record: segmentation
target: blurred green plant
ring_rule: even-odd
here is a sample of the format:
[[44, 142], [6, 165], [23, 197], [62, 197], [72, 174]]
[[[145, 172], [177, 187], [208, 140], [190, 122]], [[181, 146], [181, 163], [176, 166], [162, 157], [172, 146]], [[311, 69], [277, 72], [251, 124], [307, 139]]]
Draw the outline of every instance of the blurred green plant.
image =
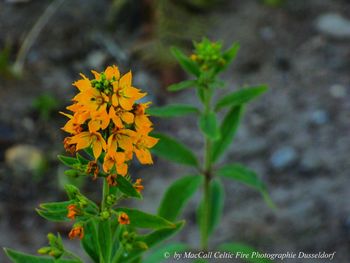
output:
[[45, 121], [49, 120], [52, 114], [58, 110], [60, 104], [58, 99], [53, 95], [49, 93], [47, 93], [40, 95], [34, 99], [33, 104], [32, 104], [34, 109], [38, 112], [40, 119], [44, 120]]
[[[175, 163], [186, 165], [195, 168], [196, 172], [177, 179], [166, 191], [158, 211], [158, 215], [171, 221], [177, 219], [181, 213], [185, 205], [190, 199], [192, 195], [202, 187], [203, 195], [197, 210], [197, 222], [201, 235], [200, 249], [207, 252], [209, 248], [209, 238], [214, 232], [222, 217], [225, 197], [223, 183], [226, 179], [244, 184], [259, 191], [269, 206], [273, 209], [274, 205], [269, 196], [266, 185], [253, 170], [239, 163], [227, 163], [223, 164], [219, 162], [221, 158], [228, 149], [234, 138], [243, 115], [246, 104], [267, 91], [267, 87], [263, 85], [242, 88], [227, 94], [214, 101], [218, 89], [223, 88], [225, 83], [219, 78], [219, 74], [227, 69], [236, 56], [240, 46], [235, 42], [229, 49], [223, 51], [221, 42], [213, 42], [203, 38], [202, 42], [194, 43], [194, 51], [189, 57], [176, 48], [170, 49], [173, 55], [184, 70], [194, 78], [169, 86], [168, 91], [178, 91], [192, 88], [196, 89], [198, 97], [202, 105], [201, 109], [191, 105], [181, 104], [169, 105], [162, 107], [154, 107], [147, 111], [150, 115], [161, 117], [177, 117], [191, 114], [197, 117], [199, 130], [203, 137], [205, 144], [204, 149], [204, 158], [201, 162], [197, 157], [188, 147], [167, 135], [156, 133], [152, 135], [160, 139], [158, 144], [153, 148], [153, 152], [157, 155]], [[225, 249], [237, 249], [237, 243], [224, 244]], [[220, 123], [219, 114], [226, 109], [226, 115]], [[249, 257], [248, 262], [267, 262]]]
[[265, 5], [271, 7], [280, 7], [285, 4], [285, 0], [259, 0]]

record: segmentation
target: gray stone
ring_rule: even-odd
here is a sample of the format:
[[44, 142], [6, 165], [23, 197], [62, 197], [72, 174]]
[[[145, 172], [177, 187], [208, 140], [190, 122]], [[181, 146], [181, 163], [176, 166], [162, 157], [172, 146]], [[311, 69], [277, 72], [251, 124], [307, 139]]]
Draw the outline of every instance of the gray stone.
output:
[[330, 91], [329, 91], [331, 96], [335, 98], [342, 98], [346, 96], [346, 89], [343, 85], [339, 84], [335, 84], [330, 87]]
[[320, 16], [318, 18], [316, 22], [316, 28], [323, 34], [331, 37], [338, 38], [350, 38], [350, 20], [347, 19], [336, 13], [328, 13]]
[[99, 50], [95, 50], [97, 51], [91, 51], [86, 60], [87, 64], [89, 67], [99, 71], [102, 70], [103, 70], [104, 63], [105, 63], [107, 58], [107, 54]]
[[6, 164], [14, 170], [18, 172], [25, 172], [29, 171], [32, 172], [36, 172], [40, 171], [44, 164], [45, 160], [43, 153], [36, 147], [31, 145], [19, 144], [12, 147], [6, 150], [5, 155], [5, 160]]
[[329, 119], [328, 114], [326, 111], [322, 110], [315, 110], [317, 111], [313, 111], [310, 115], [310, 121], [314, 124], [318, 125], [322, 125], [327, 123]]
[[276, 169], [283, 169], [293, 164], [297, 159], [297, 153], [295, 149], [289, 146], [285, 146], [285, 147], [280, 148], [273, 152], [270, 158], [270, 162], [272, 166]]

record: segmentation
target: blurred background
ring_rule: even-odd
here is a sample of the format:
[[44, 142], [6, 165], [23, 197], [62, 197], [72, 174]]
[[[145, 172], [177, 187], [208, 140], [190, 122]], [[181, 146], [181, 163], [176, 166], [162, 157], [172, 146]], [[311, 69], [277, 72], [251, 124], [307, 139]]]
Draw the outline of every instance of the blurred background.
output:
[[[271, 89], [263, 96], [250, 104], [236, 138], [223, 161], [238, 161], [256, 170], [267, 182], [272, 198], [279, 208], [273, 212], [255, 191], [237, 183], [227, 182], [224, 216], [211, 241], [213, 249], [217, 244], [232, 241], [243, 242], [266, 252], [303, 252], [336, 251], [334, 262], [350, 263], [350, 197], [349, 184], [350, 160], [350, 3], [346, 0], [246, 0], [116, 0], [112, 1], [90, 0], [5, 0], [0, 3], [0, 247], [9, 247], [33, 253], [46, 243], [46, 233], [60, 231], [65, 237], [72, 226], [47, 222], [36, 214], [34, 209], [39, 203], [66, 199], [62, 186], [71, 180], [63, 175], [64, 167], [58, 163], [56, 156], [64, 151], [62, 144], [64, 134], [60, 129], [67, 120], [57, 112], [67, 106], [76, 90], [70, 85], [82, 73], [89, 75], [89, 69], [104, 70], [106, 65], [117, 64], [123, 73], [131, 69], [135, 86], [147, 91], [154, 105], [181, 102], [198, 105], [191, 90], [170, 94], [165, 88], [170, 84], [185, 79], [186, 75], [179, 69], [169, 53], [169, 47], [175, 45], [189, 53], [192, 41], [207, 36], [212, 40], [222, 40], [227, 48], [235, 40], [242, 45], [234, 65], [222, 76], [228, 83], [226, 92], [242, 86], [266, 83]], [[155, 158], [155, 165], [149, 167], [133, 166], [132, 175], [144, 179], [144, 200], [131, 203], [149, 212], [155, 212], [166, 187], [178, 177], [192, 172], [187, 168]], [[188, 117], [169, 120], [153, 119], [156, 130], [168, 133], [182, 141], [200, 155], [203, 144], [194, 119]], [[196, 245], [199, 240], [193, 208], [201, 198], [197, 194], [185, 210], [186, 228], [174, 239]], [[76, 181], [92, 199], [99, 200], [99, 185], [91, 180]], [[66, 241], [67, 247], [79, 251], [79, 241]], [[0, 250], [0, 262], [9, 262]], [[297, 262], [326, 262], [321, 260], [301, 260]]]

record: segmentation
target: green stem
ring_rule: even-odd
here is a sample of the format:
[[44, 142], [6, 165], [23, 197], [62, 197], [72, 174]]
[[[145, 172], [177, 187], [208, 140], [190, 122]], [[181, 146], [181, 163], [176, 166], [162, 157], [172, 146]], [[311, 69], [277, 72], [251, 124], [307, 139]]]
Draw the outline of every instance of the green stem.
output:
[[76, 262], [83, 263], [83, 261], [76, 255], [72, 252], [68, 250], [65, 250], [64, 253], [66, 255], [76, 260], [78, 261]]
[[[212, 175], [212, 161], [211, 159], [212, 143], [211, 139], [207, 138], [205, 140], [205, 150], [204, 165], [203, 170], [205, 179], [203, 189], [204, 187], [203, 208], [202, 206], [203, 212], [203, 217], [201, 233], [201, 248], [204, 252], [208, 250], [209, 228], [210, 214], [211, 210], [210, 203], [210, 183]], [[205, 102], [204, 105], [205, 109], [205, 113], [208, 114], [211, 110], [211, 103], [212, 91], [207, 87], [202, 87], [207, 89]]]

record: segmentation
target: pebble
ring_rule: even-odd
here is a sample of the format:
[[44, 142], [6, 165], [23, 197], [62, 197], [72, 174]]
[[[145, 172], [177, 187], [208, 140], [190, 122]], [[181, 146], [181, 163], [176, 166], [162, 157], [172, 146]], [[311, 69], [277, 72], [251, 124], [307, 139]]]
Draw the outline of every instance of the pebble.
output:
[[23, 144], [19, 144], [11, 147], [6, 150], [5, 155], [5, 160], [6, 164], [14, 170], [18, 172], [29, 172], [27, 171], [35, 172], [39, 171], [42, 167], [45, 161], [43, 153], [37, 148], [35, 146]]
[[335, 98], [342, 98], [346, 96], [346, 89], [343, 85], [339, 84], [335, 84], [330, 87], [330, 91], [329, 91], [331, 96]]
[[103, 67], [107, 59], [107, 54], [99, 50], [95, 50], [97, 51], [91, 51], [86, 60], [88, 66], [91, 68], [98, 70], [103, 70]]
[[337, 13], [328, 13], [320, 16], [318, 18], [316, 22], [316, 28], [323, 34], [332, 37], [340, 39], [346, 38], [350, 38], [350, 20], [345, 18], [339, 14]]
[[294, 163], [297, 159], [297, 153], [295, 149], [289, 146], [285, 146], [285, 147], [280, 148], [273, 152], [270, 158], [270, 162], [274, 169], [283, 169], [289, 166]]
[[327, 123], [329, 119], [328, 113], [324, 110], [317, 110], [312, 112], [311, 111], [310, 118], [311, 123], [318, 125], [323, 125]]

